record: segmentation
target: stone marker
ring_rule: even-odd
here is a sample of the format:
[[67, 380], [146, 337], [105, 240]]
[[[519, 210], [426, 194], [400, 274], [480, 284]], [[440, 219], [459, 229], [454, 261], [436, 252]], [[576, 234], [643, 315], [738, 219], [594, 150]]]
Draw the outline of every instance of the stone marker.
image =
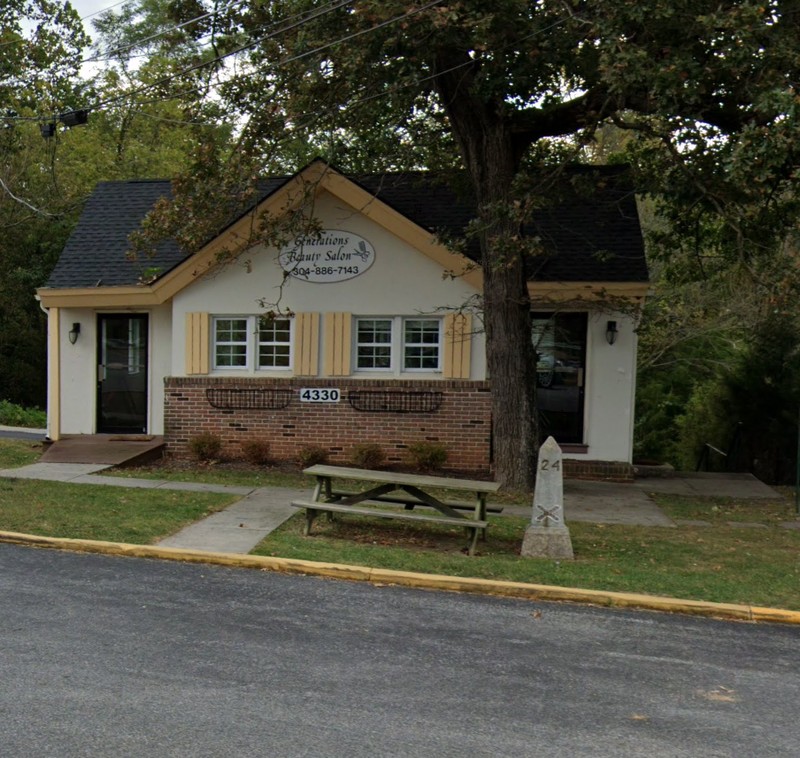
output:
[[526, 528], [521, 553], [525, 557], [542, 557], [558, 559], [573, 559], [574, 555], [569, 530], [564, 524], [563, 511], [563, 486], [562, 453], [560, 448], [553, 437], [548, 437], [539, 451], [531, 524]]

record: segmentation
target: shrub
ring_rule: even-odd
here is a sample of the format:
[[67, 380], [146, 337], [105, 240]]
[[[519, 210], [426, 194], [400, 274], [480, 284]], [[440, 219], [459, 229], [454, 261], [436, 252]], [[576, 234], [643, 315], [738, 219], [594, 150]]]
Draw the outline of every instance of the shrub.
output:
[[31, 428], [45, 428], [47, 423], [47, 417], [46, 412], [35, 408], [26, 408], [6, 400], [0, 400], [0, 424], [11, 426]]
[[218, 459], [222, 448], [222, 441], [219, 435], [207, 432], [204, 432], [193, 437], [189, 440], [188, 445], [189, 451], [194, 458], [199, 461], [208, 461]]
[[350, 453], [350, 461], [354, 466], [367, 469], [378, 468], [385, 462], [385, 454], [382, 448], [378, 445], [374, 443], [365, 443], [354, 446]]
[[245, 460], [252, 465], [260, 466], [269, 463], [270, 445], [267, 440], [258, 439], [246, 440], [242, 445], [242, 450]]
[[419, 470], [424, 472], [438, 470], [443, 466], [449, 456], [446, 447], [440, 444], [428, 442], [418, 442], [409, 445], [408, 449], [413, 465]]
[[298, 450], [297, 457], [299, 463], [303, 468], [314, 465], [326, 463], [328, 458], [328, 453], [325, 449], [318, 446], [304, 446]]

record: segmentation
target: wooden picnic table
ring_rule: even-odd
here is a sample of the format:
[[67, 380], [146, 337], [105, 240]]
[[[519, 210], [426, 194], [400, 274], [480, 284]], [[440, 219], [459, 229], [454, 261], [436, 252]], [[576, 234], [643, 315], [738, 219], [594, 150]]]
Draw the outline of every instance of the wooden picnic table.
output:
[[[316, 477], [316, 484], [311, 501], [300, 500], [291, 502], [293, 506], [306, 509], [306, 521], [305, 534], [309, 536], [314, 518], [321, 512], [332, 513], [336, 512], [413, 521], [455, 525], [465, 528], [470, 538], [468, 553], [473, 556], [479, 534], [485, 535], [487, 511], [500, 512], [502, 508], [487, 506], [487, 495], [498, 491], [500, 485], [494, 482], [325, 465], [315, 465], [305, 469], [303, 473]], [[473, 494], [472, 501], [457, 501], [444, 499], [438, 494], [443, 489], [467, 490]], [[370, 487], [356, 492], [341, 487], [343, 479], [371, 483]], [[413, 512], [416, 507], [427, 507], [438, 511], [438, 516]], [[403, 506], [403, 510], [382, 510], [376, 507], [387, 504]]]

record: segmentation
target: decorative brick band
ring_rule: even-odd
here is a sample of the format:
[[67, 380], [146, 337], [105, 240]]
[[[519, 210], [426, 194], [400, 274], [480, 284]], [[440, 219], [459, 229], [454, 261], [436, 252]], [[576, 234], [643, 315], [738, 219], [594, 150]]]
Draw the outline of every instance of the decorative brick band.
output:
[[[381, 445], [388, 464], [400, 465], [409, 463], [407, 447], [415, 442], [429, 442], [443, 445], [449, 453], [445, 469], [450, 471], [490, 474], [491, 400], [488, 383], [463, 380], [395, 380], [338, 378], [328, 379], [249, 377], [203, 377], [169, 377], [165, 379], [165, 440], [168, 453], [179, 458], [188, 456], [188, 441], [203, 431], [218, 434], [223, 442], [223, 454], [233, 458], [242, 457], [242, 444], [250, 440], [269, 441], [271, 456], [276, 460], [296, 460], [301, 448], [315, 446], [325, 449], [331, 463], [346, 464], [354, 446], [367, 443]], [[402, 393], [441, 392], [441, 402], [435, 410], [422, 412], [367, 412], [353, 408], [347, 400], [349, 391], [372, 389]], [[291, 400], [285, 408], [244, 409], [233, 407], [213, 407], [208, 400], [208, 389], [223, 390], [292, 390]], [[340, 402], [300, 402], [299, 390], [305, 387], [341, 390]]]

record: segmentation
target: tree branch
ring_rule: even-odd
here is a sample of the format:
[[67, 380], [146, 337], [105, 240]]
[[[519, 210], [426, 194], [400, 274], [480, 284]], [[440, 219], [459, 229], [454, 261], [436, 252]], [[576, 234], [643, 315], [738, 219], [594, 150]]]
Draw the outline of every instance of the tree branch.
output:
[[49, 217], [55, 217], [55, 214], [40, 209], [23, 199], [13, 194], [13, 193], [0, 177], [0, 186], [12, 200], [23, 205], [35, 213], [42, 216]]

